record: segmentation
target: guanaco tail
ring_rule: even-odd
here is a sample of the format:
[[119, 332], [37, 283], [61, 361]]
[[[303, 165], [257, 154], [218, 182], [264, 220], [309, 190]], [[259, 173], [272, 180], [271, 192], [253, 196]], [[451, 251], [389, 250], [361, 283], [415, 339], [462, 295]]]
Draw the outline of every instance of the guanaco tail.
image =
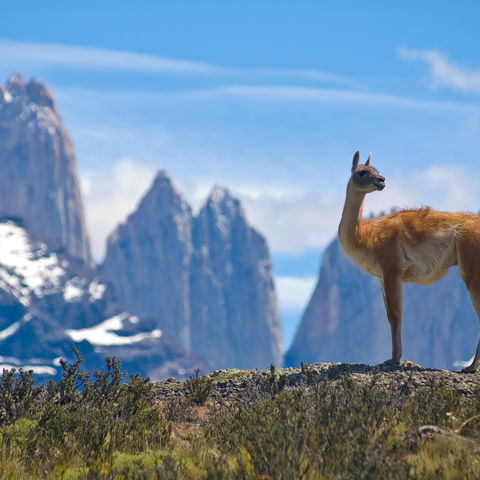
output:
[[[347, 188], [345, 204], [338, 230], [338, 238], [343, 249], [361, 269], [379, 278], [381, 284], [386, 311], [392, 334], [392, 362], [399, 364], [402, 353], [401, 327], [402, 321], [402, 281], [427, 285], [437, 282], [443, 277], [451, 266], [457, 265], [460, 276], [466, 286], [475, 312], [480, 322], [480, 216], [470, 213], [437, 212], [428, 207], [417, 209], [400, 211], [374, 219], [366, 220], [362, 219], [362, 209], [365, 195], [370, 192], [384, 190], [386, 181], [371, 164], [371, 153], [364, 165], [359, 163], [360, 155], [358, 151], [353, 156], [351, 175]], [[480, 340], [473, 361], [463, 372], [475, 372], [480, 364]]]

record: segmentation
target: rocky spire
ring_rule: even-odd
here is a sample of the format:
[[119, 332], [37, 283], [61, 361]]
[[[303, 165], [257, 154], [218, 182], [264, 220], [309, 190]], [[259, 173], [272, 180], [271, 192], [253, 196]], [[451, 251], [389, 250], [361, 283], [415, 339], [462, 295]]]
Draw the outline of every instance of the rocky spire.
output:
[[102, 266], [103, 272], [114, 284], [121, 302], [134, 313], [141, 316], [155, 318], [160, 328], [167, 334], [177, 339], [186, 348], [190, 343], [189, 269], [191, 250], [191, 209], [175, 189], [165, 172], [160, 172], [134, 212], [108, 238], [106, 256]]
[[281, 331], [269, 251], [264, 238], [248, 224], [239, 201], [233, 197], [227, 189], [214, 187], [204, 206], [194, 220], [193, 237], [195, 255], [192, 264], [191, 287], [191, 321], [192, 341], [191, 348], [217, 367], [263, 368], [272, 363], [280, 364], [282, 352]]
[[63, 247], [72, 255], [91, 264], [91, 257], [72, 143], [59, 117], [51, 91], [43, 84], [33, 80], [25, 83], [21, 75], [11, 75], [6, 84], [0, 88], [0, 215], [21, 218], [32, 232], [56, 248]]

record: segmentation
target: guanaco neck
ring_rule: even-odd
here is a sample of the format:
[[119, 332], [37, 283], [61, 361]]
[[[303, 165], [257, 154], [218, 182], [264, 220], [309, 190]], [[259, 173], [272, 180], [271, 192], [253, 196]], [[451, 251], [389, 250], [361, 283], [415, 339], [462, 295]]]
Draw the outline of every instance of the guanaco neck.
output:
[[346, 198], [342, 215], [338, 230], [339, 241], [344, 250], [348, 253], [359, 248], [359, 228], [362, 221], [362, 214], [363, 204], [366, 193], [360, 192], [353, 187], [351, 179], [347, 186]]

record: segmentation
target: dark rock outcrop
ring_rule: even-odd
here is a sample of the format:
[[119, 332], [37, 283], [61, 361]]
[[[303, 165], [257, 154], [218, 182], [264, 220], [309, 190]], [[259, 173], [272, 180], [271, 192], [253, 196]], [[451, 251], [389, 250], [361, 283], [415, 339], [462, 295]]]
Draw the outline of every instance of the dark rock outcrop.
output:
[[4, 86], [0, 87], [0, 214], [12, 217], [21, 218], [33, 233], [48, 242], [53, 248], [64, 247], [68, 253], [83, 260], [87, 263], [91, 263], [91, 258], [72, 144], [69, 136], [63, 126], [55, 105], [51, 91], [43, 84], [33, 80], [25, 83], [20, 75], [12, 75]]
[[[342, 252], [337, 239], [329, 245], [324, 254], [318, 283], [306, 309], [292, 345], [286, 356], [286, 365], [298, 365], [302, 361], [309, 362], [322, 361], [359, 362], [375, 364], [391, 357], [391, 337], [378, 278], [362, 273]], [[452, 268], [448, 275], [434, 285], [424, 287], [411, 284], [404, 285], [403, 346], [403, 358], [432, 368], [459, 368], [460, 362], [466, 361], [473, 356], [480, 332], [477, 318], [471, 306], [467, 291], [460, 279], [456, 268]]]

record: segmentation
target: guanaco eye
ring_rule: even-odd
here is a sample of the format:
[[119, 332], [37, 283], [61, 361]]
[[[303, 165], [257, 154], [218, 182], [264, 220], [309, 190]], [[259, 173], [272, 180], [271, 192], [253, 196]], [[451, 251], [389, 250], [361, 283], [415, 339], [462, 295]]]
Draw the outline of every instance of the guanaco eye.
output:
[[358, 172], [359, 177], [360, 176], [363, 176], [366, 172], [362, 170]]

